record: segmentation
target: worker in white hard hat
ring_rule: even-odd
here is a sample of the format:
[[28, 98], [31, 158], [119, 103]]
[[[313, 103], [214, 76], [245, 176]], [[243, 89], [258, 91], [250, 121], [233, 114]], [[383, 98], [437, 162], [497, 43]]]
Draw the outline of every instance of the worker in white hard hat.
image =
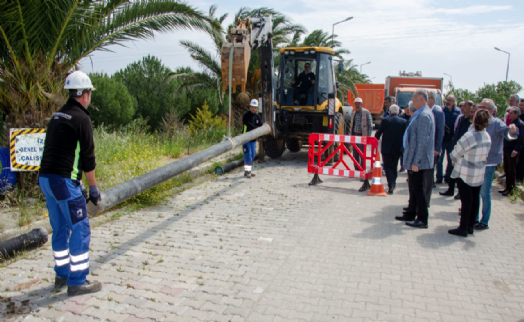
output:
[[[55, 262], [55, 289], [59, 290], [67, 285], [69, 296], [98, 292], [102, 285], [98, 282], [89, 282], [86, 278], [89, 272], [89, 258], [90, 228], [86, 205], [86, 199], [96, 205], [101, 199], [95, 177], [95, 149], [92, 126], [87, 108], [91, 101], [91, 94], [94, 88], [88, 75], [80, 71], [75, 71], [67, 76], [64, 88], [69, 90], [69, 98], [65, 105], [51, 117], [46, 133], [44, 149], [39, 172], [39, 185], [45, 197], [48, 210], [48, 215], [53, 232], [52, 239], [52, 246]], [[89, 198], [81, 180], [83, 172], [89, 184]]]
[[[361, 97], [356, 97], [354, 101], [354, 109], [351, 117], [351, 121], [350, 132], [352, 136], [371, 136], [373, 127], [372, 124], [372, 118], [371, 114], [368, 109], [363, 108], [363, 101]], [[353, 149], [353, 155], [356, 161], [365, 169], [365, 165], [361, 164], [363, 159], [357, 149]], [[364, 184], [360, 191], [368, 190], [368, 185], [366, 180]], [[364, 144], [356, 144], [363, 154]]]
[[[251, 131], [263, 125], [262, 120], [258, 112], [258, 99], [252, 99], [249, 106], [249, 110], [243, 116], [243, 133]], [[256, 175], [252, 171], [253, 162], [255, 158], [256, 152], [256, 139], [243, 144], [244, 162], [244, 173], [245, 177], [250, 178]]]

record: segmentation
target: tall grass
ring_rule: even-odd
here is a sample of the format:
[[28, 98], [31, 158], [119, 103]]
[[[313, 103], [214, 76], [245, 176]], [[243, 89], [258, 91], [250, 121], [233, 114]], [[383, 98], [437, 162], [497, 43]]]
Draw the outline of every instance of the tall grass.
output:
[[[94, 129], [95, 151], [97, 162], [96, 172], [97, 182], [100, 189], [104, 190], [156, 169], [167, 164], [189, 152], [190, 154], [220, 142], [227, 132], [226, 130], [203, 130], [191, 136], [185, 127], [169, 134], [161, 133], [150, 133], [144, 123], [138, 120], [125, 127], [114, 130], [110, 130], [102, 126]], [[168, 191], [189, 179], [183, 180], [171, 179], [136, 196], [127, 202], [136, 203], [143, 205], [153, 204], [164, 198]]]

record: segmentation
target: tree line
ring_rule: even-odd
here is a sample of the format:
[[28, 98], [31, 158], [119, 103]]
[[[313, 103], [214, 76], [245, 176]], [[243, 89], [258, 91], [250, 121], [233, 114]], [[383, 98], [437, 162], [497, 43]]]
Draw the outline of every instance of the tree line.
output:
[[[67, 93], [63, 88], [63, 81], [68, 73], [79, 68], [80, 61], [99, 51], [108, 51], [109, 46], [137, 39], [153, 39], [155, 33], [168, 33], [183, 30], [203, 30], [213, 41], [214, 49], [208, 50], [189, 40], [179, 42], [202, 68], [197, 70], [179, 66], [172, 70], [155, 57], [147, 56], [112, 75], [96, 73], [91, 75], [97, 91], [93, 98], [94, 111], [93, 118], [96, 124], [104, 123], [119, 126], [137, 118], [145, 119], [156, 129], [168, 113], [175, 113], [181, 120], [188, 120], [205, 101], [213, 114], [225, 114], [228, 104], [226, 96], [221, 93], [220, 49], [226, 38], [226, 30], [233, 26], [224, 26], [228, 13], [217, 17], [217, 6], [211, 6], [205, 13], [186, 3], [159, 0], [139, 1], [123, 0], [117, 1], [39, 0], [0, 1], [0, 109], [5, 127], [45, 127], [51, 116], [67, 99]], [[288, 17], [270, 8], [241, 8], [234, 15], [234, 22], [260, 13], [265, 15], [272, 14], [274, 19], [273, 38], [276, 66], [278, 66], [278, 49], [288, 46], [323, 46], [334, 47], [340, 60], [345, 61], [345, 69], [339, 76], [341, 97], [354, 87], [353, 83], [370, 81], [366, 75], [361, 75], [350, 59], [345, 59], [343, 55], [349, 55], [349, 50], [340, 47], [341, 43], [324, 31], [316, 30], [308, 34], [302, 25], [293, 23]], [[234, 95], [232, 102], [234, 110], [243, 109], [249, 97], [258, 97], [258, 53], [254, 50], [249, 68], [248, 93]]]

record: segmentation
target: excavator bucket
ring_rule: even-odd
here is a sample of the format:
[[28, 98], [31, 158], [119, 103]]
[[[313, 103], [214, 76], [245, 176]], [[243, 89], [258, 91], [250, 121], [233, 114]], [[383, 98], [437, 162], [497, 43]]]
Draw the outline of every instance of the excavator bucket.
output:
[[[232, 91], [236, 93], [236, 86], [241, 84], [241, 91], [244, 92], [246, 91], [247, 76], [251, 53], [251, 48], [248, 37], [250, 33], [246, 26], [245, 22], [241, 22], [237, 28], [231, 28], [229, 35], [229, 40], [232, 42], [224, 43], [221, 49], [221, 66], [223, 86], [222, 91], [224, 94], [229, 83], [229, 69], [232, 68], [231, 75], [232, 75], [231, 79]], [[233, 50], [232, 65], [230, 67], [230, 55], [232, 49]]]

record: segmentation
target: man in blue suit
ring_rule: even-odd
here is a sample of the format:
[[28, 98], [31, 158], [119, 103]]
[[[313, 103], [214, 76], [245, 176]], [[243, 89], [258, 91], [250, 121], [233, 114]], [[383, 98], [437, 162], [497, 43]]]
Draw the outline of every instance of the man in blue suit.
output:
[[416, 111], [404, 135], [404, 150], [403, 165], [406, 170], [410, 171], [410, 180], [412, 180], [413, 189], [416, 207], [416, 218], [410, 218], [407, 216], [395, 218], [399, 220], [405, 220], [408, 226], [419, 228], [428, 228], [428, 208], [424, 188], [424, 181], [427, 171], [431, 171], [434, 166], [435, 138], [435, 122], [433, 114], [427, 105], [428, 97], [427, 89], [417, 88], [412, 99], [412, 103]]
[[383, 119], [375, 135], [378, 141], [382, 137], [381, 149], [386, 177], [388, 182], [388, 188], [389, 186], [388, 194], [392, 194], [396, 186], [396, 181], [398, 172], [397, 171], [399, 159], [402, 153], [403, 143], [403, 138], [408, 122], [398, 116], [399, 107], [394, 104], [389, 106], [389, 117]]

